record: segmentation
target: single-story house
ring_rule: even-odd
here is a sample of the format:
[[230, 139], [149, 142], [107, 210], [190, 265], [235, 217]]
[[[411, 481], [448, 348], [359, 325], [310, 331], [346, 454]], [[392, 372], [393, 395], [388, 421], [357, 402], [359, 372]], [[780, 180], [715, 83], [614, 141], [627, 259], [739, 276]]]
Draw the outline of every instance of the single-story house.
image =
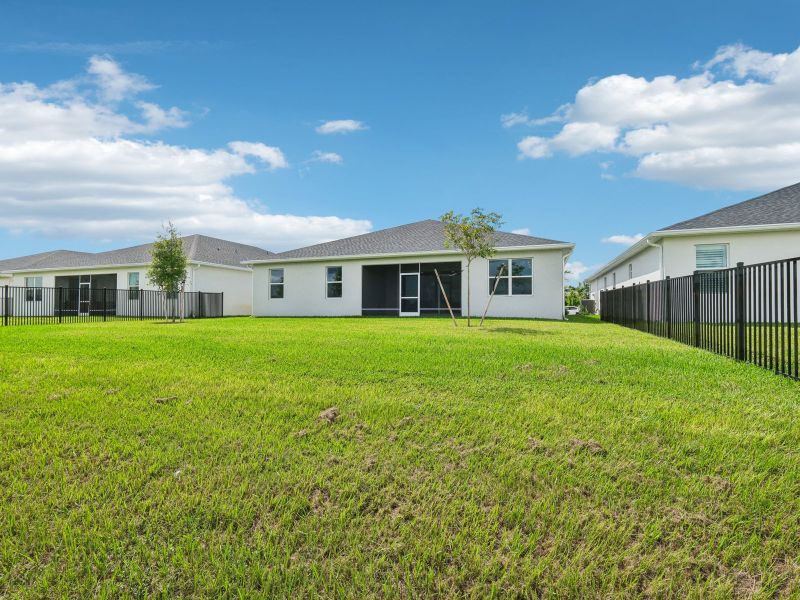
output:
[[602, 290], [691, 274], [697, 270], [712, 270], [733, 267], [739, 262], [754, 264], [800, 256], [800, 183], [792, 185], [652, 232], [605, 265], [589, 277], [591, 297], [599, 303]]
[[[424, 220], [418, 222], [280, 253], [245, 262], [253, 267], [253, 315], [258, 316], [399, 316], [446, 315], [448, 310], [437, 279], [437, 273], [454, 313], [466, 314], [467, 281], [465, 256], [459, 251], [445, 247], [444, 225], [438, 220]], [[472, 262], [469, 274], [472, 314], [477, 317], [483, 313], [495, 282], [497, 289], [488, 314], [495, 317], [564, 319], [564, 266], [575, 245], [569, 243], [512, 233], [496, 232], [494, 239], [496, 255], [489, 259], [477, 259]]]
[[[88, 314], [91, 309], [90, 304], [97, 296], [89, 291], [103, 289], [141, 290], [156, 289], [147, 281], [146, 273], [151, 261], [151, 243], [131, 247], [96, 253], [59, 250], [4, 260], [0, 260], [0, 284], [34, 289], [30, 296], [32, 303], [44, 296], [35, 292], [35, 288], [65, 288], [81, 290], [81, 298], [87, 298], [86, 302], [79, 302], [77, 310]], [[245, 260], [267, 258], [273, 254], [260, 248], [201, 235], [181, 237], [188, 260], [186, 291], [200, 291], [210, 293], [224, 293], [223, 315], [250, 315], [252, 311], [252, 275], [250, 267], [242, 264]]]

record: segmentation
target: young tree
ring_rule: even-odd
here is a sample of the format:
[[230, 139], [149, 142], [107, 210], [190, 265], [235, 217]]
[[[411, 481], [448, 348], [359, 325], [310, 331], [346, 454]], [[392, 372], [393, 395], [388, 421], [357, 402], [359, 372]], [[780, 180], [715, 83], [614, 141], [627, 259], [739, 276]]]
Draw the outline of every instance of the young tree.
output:
[[470, 270], [471, 262], [476, 258], [489, 258], [494, 254], [493, 239], [495, 230], [502, 224], [502, 216], [496, 212], [485, 213], [481, 208], [474, 208], [468, 216], [460, 215], [450, 211], [441, 217], [445, 232], [445, 247], [458, 249], [465, 255], [467, 263], [467, 315], [468, 327], [471, 327]]
[[[153, 245], [151, 252], [152, 261], [147, 273], [149, 282], [163, 291], [166, 297], [176, 297], [182, 289], [186, 279], [187, 259], [182, 242], [174, 225], [170, 221], [163, 233], [159, 234]], [[172, 319], [174, 323], [176, 315], [173, 310]]]

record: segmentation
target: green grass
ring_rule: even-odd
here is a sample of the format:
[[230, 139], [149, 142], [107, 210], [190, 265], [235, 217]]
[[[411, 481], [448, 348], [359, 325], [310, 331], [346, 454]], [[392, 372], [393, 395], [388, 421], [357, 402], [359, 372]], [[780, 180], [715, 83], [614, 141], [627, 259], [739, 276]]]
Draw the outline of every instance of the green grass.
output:
[[[616, 597], [799, 597], [800, 593], [800, 384], [759, 369], [663, 339], [589, 319], [570, 322], [489, 321], [485, 330], [454, 329], [448, 319], [223, 319], [172, 325], [139, 322], [3, 328], [0, 332], [0, 597], [352, 597], [489, 596]], [[336, 406], [341, 414], [332, 423], [318, 417], [321, 411]]]

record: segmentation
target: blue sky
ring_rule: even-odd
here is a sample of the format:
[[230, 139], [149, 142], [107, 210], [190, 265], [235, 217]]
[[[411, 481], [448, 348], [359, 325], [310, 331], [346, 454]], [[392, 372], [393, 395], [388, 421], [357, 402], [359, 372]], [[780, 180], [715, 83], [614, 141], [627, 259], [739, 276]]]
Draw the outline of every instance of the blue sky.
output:
[[0, 177], [0, 258], [64, 247], [92, 251], [150, 240], [168, 218], [185, 233], [208, 233], [277, 250], [481, 206], [502, 213], [508, 229], [577, 243], [573, 260], [580, 275], [624, 250], [624, 244], [601, 241], [614, 236], [635, 236], [800, 179], [800, 153], [793, 141], [800, 126], [799, 5], [795, 2], [659, 3], [425, 2], [169, 3], [140, 1], [121, 9], [114, 3], [5, 2], [0, 21]]

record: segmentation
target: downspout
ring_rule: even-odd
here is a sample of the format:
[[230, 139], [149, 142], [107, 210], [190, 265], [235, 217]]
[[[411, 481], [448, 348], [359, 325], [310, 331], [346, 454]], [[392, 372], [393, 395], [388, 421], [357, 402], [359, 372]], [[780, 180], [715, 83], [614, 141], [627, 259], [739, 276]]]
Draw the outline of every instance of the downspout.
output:
[[652, 243], [649, 236], [645, 241], [649, 246], [653, 247], [658, 248], [658, 253], [659, 257], [658, 261], [659, 267], [659, 279], [664, 279], [663, 250], [663, 246], [659, 243]]
[[565, 311], [565, 299], [566, 277], [566, 267], [567, 263], [570, 253], [563, 253], [562, 256], [562, 276], [561, 305], [561, 320], [566, 320]]

